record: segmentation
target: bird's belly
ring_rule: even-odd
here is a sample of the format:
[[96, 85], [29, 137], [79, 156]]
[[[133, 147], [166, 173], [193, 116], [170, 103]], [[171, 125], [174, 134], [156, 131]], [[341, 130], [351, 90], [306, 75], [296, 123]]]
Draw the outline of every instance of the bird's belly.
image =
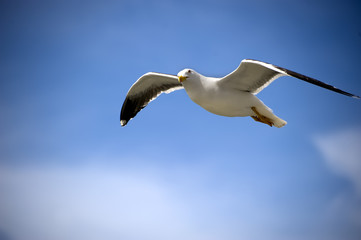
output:
[[255, 103], [256, 100], [258, 100], [253, 94], [236, 90], [234, 91], [225, 91], [221, 93], [210, 93], [202, 95], [198, 95], [197, 97], [191, 97], [192, 100], [206, 110], [217, 115], [232, 117], [241, 116], [239, 117], [245, 116], [249, 116], [253, 114], [251, 108]]

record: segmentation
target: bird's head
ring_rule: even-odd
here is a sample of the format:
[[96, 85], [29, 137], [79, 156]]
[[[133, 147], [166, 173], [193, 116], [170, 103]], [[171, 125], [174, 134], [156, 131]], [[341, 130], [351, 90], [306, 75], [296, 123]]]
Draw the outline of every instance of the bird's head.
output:
[[187, 80], [187, 79], [191, 79], [195, 77], [197, 74], [194, 70], [190, 69], [185, 69], [181, 71], [177, 74], [179, 82], [181, 82], [181, 83]]

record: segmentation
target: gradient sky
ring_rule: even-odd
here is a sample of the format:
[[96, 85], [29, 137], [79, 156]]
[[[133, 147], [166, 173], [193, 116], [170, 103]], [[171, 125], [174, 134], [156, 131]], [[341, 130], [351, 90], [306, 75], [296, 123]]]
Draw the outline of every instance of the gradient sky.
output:
[[119, 112], [128, 89], [143, 74], [150, 71], [176, 74], [184, 68], [190, 67], [207, 76], [223, 76], [234, 70], [244, 58], [263, 60], [321, 80], [357, 95], [361, 95], [361, 4], [357, 1], [293, 1], [279, 0], [229, 1], [4, 1], [0, 4], [0, 240], [120, 239], [125, 240], [265, 240], [361, 240], [361, 101], [337, 94], [289, 77], [279, 79], [258, 95], [279, 116], [289, 122], [280, 130], [255, 122], [250, 118], [227, 118], [210, 114], [192, 102], [183, 90], [164, 95], [151, 103], [123, 128], [119, 125]]

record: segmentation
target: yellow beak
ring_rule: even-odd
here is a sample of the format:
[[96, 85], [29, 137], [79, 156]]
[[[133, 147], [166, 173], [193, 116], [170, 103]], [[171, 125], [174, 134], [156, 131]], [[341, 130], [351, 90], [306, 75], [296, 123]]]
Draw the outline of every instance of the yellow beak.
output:
[[185, 81], [187, 77], [183, 76], [178, 76], [179, 83], [180, 82], [181, 82]]

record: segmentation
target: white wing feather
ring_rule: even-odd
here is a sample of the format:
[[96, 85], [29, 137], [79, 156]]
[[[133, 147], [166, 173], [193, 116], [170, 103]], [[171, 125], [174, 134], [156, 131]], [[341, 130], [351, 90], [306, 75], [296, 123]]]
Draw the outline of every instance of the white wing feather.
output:
[[219, 84], [226, 88], [233, 88], [249, 92], [256, 94], [265, 88], [275, 80], [280, 77], [288, 75], [284, 71], [277, 69], [274, 65], [255, 60], [245, 59], [241, 63], [237, 69], [220, 80]]

